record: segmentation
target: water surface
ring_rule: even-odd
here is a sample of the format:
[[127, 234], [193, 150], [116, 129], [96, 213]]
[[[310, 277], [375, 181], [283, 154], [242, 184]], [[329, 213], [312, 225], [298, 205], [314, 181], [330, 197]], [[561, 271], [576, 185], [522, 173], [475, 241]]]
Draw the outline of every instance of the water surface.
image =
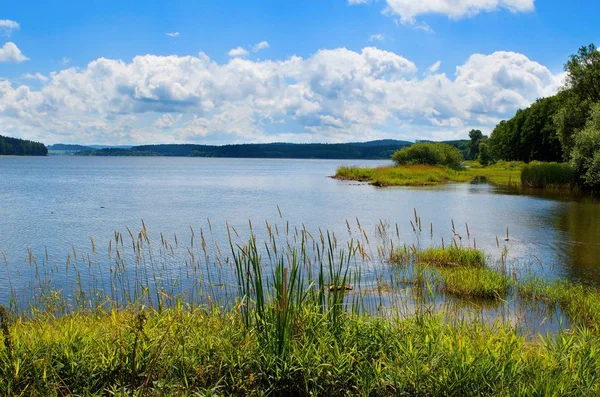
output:
[[[482, 184], [461, 184], [424, 188], [378, 188], [364, 184], [329, 179], [339, 165], [378, 166], [385, 161], [325, 160], [95, 157], [0, 157], [0, 248], [7, 257], [7, 269], [20, 270], [10, 281], [13, 285], [27, 279], [29, 252], [38, 257], [47, 257], [55, 263], [64, 263], [74, 250], [89, 250], [92, 236], [97, 250], [105, 250], [115, 230], [139, 229], [143, 219], [152, 237], [159, 239], [160, 233], [187, 239], [193, 229], [205, 228], [209, 218], [215, 240], [224, 243], [226, 239], [226, 223], [244, 231], [250, 219], [255, 226], [279, 219], [279, 208], [285, 221], [294, 226], [305, 226], [308, 230], [327, 229], [343, 236], [347, 230], [347, 220], [354, 224], [357, 218], [365, 230], [374, 236], [380, 220], [392, 230], [398, 225], [402, 241], [411, 244], [416, 240], [409, 224], [415, 208], [422, 220], [424, 244], [439, 244], [452, 238], [451, 225], [454, 220], [456, 233], [466, 242], [466, 224], [472, 237], [469, 242], [497, 257], [500, 253], [496, 239], [508, 247], [510, 258], [526, 271], [550, 277], [560, 277], [600, 286], [600, 221], [600, 205], [593, 198], [564, 195], [517, 194], [513, 191]], [[6, 300], [10, 280], [0, 274], [1, 299]], [[433, 240], [428, 234], [433, 223]], [[504, 243], [508, 227], [509, 241]]]

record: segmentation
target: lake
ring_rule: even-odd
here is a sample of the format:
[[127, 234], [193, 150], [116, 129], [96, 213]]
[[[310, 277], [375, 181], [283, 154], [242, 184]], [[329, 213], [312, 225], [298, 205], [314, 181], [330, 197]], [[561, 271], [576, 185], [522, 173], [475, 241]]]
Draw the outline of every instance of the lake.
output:
[[[227, 247], [227, 224], [243, 232], [251, 221], [256, 229], [264, 230], [265, 221], [280, 222], [310, 230], [327, 229], [342, 237], [347, 234], [348, 222], [354, 225], [357, 219], [368, 234], [375, 236], [379, 224], [394, 230], [398, 224], [401, 240], [411, 245], [416, 240], [410, 224], [416, 209], [421, 219], [427, 244], [441, 244], [442, 237], [447, 244], [452, 238], [452, 221], [457, 234], [466, 242], [466, 224], [470, 233], [469, 242], [497, 257], [504, 245], [516, 267], [547, 277], [560, 277], [600, 286], [600, 204], [594, 198], [555, 194], [520, 194], [510, 189], [494, 187], [486, 184], [461, 184], [422, 188], [378, 188], [364, 184], [329, 179], [339, 165], [375, 166], [389, 163], [385, 161], [186, 158], [83, 157], [0, 157], [0, 250], [5, 253], [7, 271], [0, 273], [0, 302], [6, 302], [10, 288], [24, 288], [34, 269], [29, 265], [30, 257], [46, 258], [57, 266], [65, 264], [74, 252], [90, 252], [93, 238], [99, 260], [106, 257], [107, 247], [116, 230], [126, 234], [127, 227], [136, 232], [144, 221], [151, 239], [160, 239], [160, 233], [189, 241], [191, 230], [208, 230], [210, 221], [212, 239]], [[504, 242], [508, 230], [509, 240]]]

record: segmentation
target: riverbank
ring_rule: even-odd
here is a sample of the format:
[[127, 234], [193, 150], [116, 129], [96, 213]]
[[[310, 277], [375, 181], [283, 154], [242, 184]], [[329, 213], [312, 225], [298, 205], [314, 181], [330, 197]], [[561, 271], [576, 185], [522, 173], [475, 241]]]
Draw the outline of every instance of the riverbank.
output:
[[388, 166], [375, 168], [347, 167], [339, 167], [333, 178], [341, 180], [350, 180], [367, 182], [375, 186], [431, 186], [452, 183], [488, 182], [495, 185], [506, 186], [521, 186], [521, 172], [526, 163], [519, 162], [501, 162], [485, 167], [476, 162], [465, 162], [465, 169], [454, 169], [444, 166], [420, 165]]
[[[156, 280], [169, 280], [170, 269], [155, 262], [173, 247], [163, 238], [160, 255], [145, 263], [151, 244], [144, 226], [139, 232], [130, 234], [132, 244], [123, 244], [123, 236], [115, 235], [115, 265], [110, 290], [85, 289], [80, 280], [74, 291], [44, 289], [48, 280], [40, 280], [32, 305], [20, 310], [1, 310], [3, 342], [0, 351], [0, 395], [83, 395], [413, 395], [597, 395], [600, 391], [600, 293], [595, 289], [564, 282], [550, 282], [530, 277], [519, 280], [508, 266], [504, 253], [497, 263], [477, 248], [468, 231], [445, 246], [420, 249], [419, 245], [390, 247], [378, 246], [376, 252], [384, 259], [378, 272], [388, 272], [373, 285], [361, 279], [361, 267], [353, 267], [356, 262], [368, 263], [374, 255], [362, 239], [338, 245], [336, 237], [326, 232], [314, 237], [305, 230], [291, 232], [285, 244], [278, 244], [279, 232], [268, 224], [269, 236], [263, 247], [254, 234], [243, 246], [235, 243], [236, 229], [231, 229], [231, 253], [217, 263], [234, 268], [236, 277], [231, 296], [218, 295], [226, 286], [210, 282], [214, 289], [195, 287], [200, 295], [191, 301], [188, 292], [173, 288], [199, 276], [196, 271], [203, 267], [201, 256], [192, 255], [185, 274], [164, 284]], [[533, 334], [523, 326], [527, 312], [508, 310], [517, 304], [542, 310], [547, 318], [562, 317], [559, 327], [553, 332]], [[496, 306], [509, 311], [508, 317], [486, 318], [480, 308]], [[148, 276], [134, 279], [133, 294], [129, 294], [128, 272]], [[425, 234], [416, 212], [413, 227], [415, 235]], [[125, 261], [128, 245], [136, 256], [132, 264]], [[365, 302], [379, 302], [374, 309]], [[460, 301], [459, 310], [451, 302]], [[115, 301], [115, 293], [124, 299]]]

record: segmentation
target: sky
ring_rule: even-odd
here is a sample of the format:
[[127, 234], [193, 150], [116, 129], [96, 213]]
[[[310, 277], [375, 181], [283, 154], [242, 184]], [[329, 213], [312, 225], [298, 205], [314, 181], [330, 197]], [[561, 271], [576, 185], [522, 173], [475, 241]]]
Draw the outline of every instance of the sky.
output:
[[220, 144], [266, 142], [348, 142], [388, 139], [414, 140], [419, 139], [443, 140], [467, 138], [471, 128], [489, 134], [500, 120], [509, 118], [539, 98], [555, 94], [563, 86], [565, 61], [582, 46], [600, 41], [600, 26], [597, 22], [597, 0], [425, 0], [174, 0], [168, 1], [146, 0], [64, 0], [42, 1], [5, 1], [0, 9], [0, 134], [44, 142], [118, 145], [160, 143]]

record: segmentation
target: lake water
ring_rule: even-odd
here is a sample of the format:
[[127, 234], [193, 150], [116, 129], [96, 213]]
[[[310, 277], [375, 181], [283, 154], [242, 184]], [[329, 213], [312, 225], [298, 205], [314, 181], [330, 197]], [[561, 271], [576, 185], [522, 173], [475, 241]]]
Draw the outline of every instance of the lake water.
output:
[[[548, 196], [517, 194], [512, 190], [485, 185], [460, 184], [426, 188], [378, 188], [363, 184], [335, 180], [328, 177], [341, 165], [375, 166], [388, 163], [383, 161], [315, 160], [93, 157], [0, 157], [0, 250], [6, 254], [6, 272], [0, 272], [0, 301], [6, 301], [10, 285], [18, 288], [34, 270], [28, 265], [30, 251], [37, 258], [46, 257], [55, 264], [65, 263], [74, 250], [90, 250], [92, 236], [98, 251], [105, 252], [116, 231], [139, 230], [143, 218], [152, 238], [159, 238], [160, 234], [188, 239], [192, 229], [206, 229], [209, 218], [215, 240], [224, 243], [227, 224], [246, 231], [249, 220], [260, 226], [280, 219], [279, 208], [284, 221], [293, 226], [305, 226], [308, 230], [327, 229], [339, 235], [346, 233], [348, 221], [354, 224], [359, 220], [364, 230], [373, 236], [380, 221], [392, 229], [398, 224], [401, 240], [410, 244], [415, 240], [410, 224], [415, 208], [422, 220], [426, 242], [430, 241], [430, 223], [433, 223], [433, 244], [452, 239], [451, 226], [453, 220], [457, 231], [466, 242], [466, 223], [478, 247], [495, 256], [501, 255], [496, 238], [508, 248], [509, 258], [516, 261], [518, 267], [543, 276], [560, 277], [600, 286], [600, 205], [593, 198], [553, 195]], [[508, 227], [509, 241], [504, 243]]]

